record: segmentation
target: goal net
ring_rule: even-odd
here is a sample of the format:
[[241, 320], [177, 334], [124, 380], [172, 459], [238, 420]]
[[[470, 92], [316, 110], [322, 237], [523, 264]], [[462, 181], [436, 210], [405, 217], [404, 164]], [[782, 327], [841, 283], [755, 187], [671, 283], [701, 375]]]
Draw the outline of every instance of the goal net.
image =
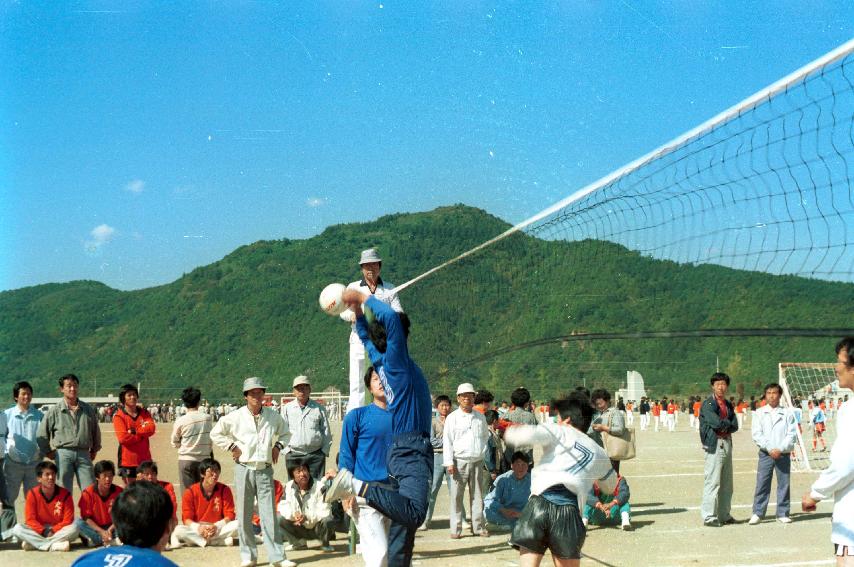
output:
[[[854, 135], [854, 44], [853, 40], [628, 165], [579, 190], [540, 213], [511, 227], [466, 210], [444, 223], [466, 246], [431, 248], [436, 235], [403, 234], [389, 252], [396, 259], [412, 253], [408, 243], [414, 240], [438, 262], [434, 268], [397, 287], [408, 310], [432, 314], [421, 331], [437, 338], [429, 359], [445, 358], [426, 370], [440, 376], [452, 370], [488, 389], [513, 376], [525, 376], [525, 385], [547, 394], [580, 385], [618, 389], [627, 369], [643, 372], [654, 395], [705, 391], [717, 363], [737, 381], [748, 381], [753, 394], [755, 377], [772, 375], [781, 357], [821, 358], [828, 352], [829, 337], [836, 339], [850, 329], [850, 298], [854, 292]], [[419, 287], [413, 294], [403, 291], [413, 283]], [[775, 342], [761, 336], [789, 337]], [[476, 237], [482, 244], [469, 248]]]
[[832, 363], [779, 363], [779, 382], [783, 389], [783, 404], [794, 409], [798, 423], [798, 440], [795, 450], [794, 459], [796, 470], [809, 471], [822, 470], [828, 467], [830, 461], [829, 452], [837, 436], [836, 419], [839, 405], [854, 393], [848, 389], [840, 389]]

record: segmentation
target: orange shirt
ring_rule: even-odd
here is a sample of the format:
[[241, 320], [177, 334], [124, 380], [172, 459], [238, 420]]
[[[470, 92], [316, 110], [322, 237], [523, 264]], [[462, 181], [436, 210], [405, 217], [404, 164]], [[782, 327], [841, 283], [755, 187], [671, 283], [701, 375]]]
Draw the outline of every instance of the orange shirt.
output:
[[182, 501], [182, 518], [185, 523], [189, 521], [199, 523], [215, 523], [223, 519], [230, 521], [235, 519], [235, 507], [232, 492], [229, 487], [217, 481], [210, 498], [206, 498], [201, 488], [201, 483], [196, 483], [184, 493]]
[[695, 417], [699, 417], [700, 410], [702, 406], [702, 402], [700, 401], [695, 401], [693, 405], [693, 413]]
[[661, 406], [658, 404], [653, 404], [651, 410], [653, 415], [656, 416], [660, 416], [661, 410]]
[[175, 491], [172, 483], [166, 481], [162, 481], [158, 480], [157, 482], [167, 493], [170, 497], [173, 507], [173, 517], [177, 519], [177, 500]]
[[25, 524], [41, 535], [46, 527], [51, 526], [54, 534], [64, 527], [70, 525], [74, 520], [74, 506], [71, 493], [60, 486], [56, 486], [53, 498], [49, 500], [43, 495], [41, 486], [36, 486], [27, 493], [25, 504]]
[[[136, 418], [130, 416], [123, 408], [118, 410], [113, 418], [114, 429], [119, 443], [117, 466], [134, 468], [144, 461], [152, 459], [149, 446], [149, 438], [155, 433], [156, 425], [149, 412], [145, 409], [140, 407]], [[132, 428], [134, 432], [130, 433]]]
[[632, 412], [633, 408], [633, 404], [630, 402], [626, 404], [626, 411], [631, 412]]
[[667, 405], [667, 413], [670, 414], [674, 414], [677, 410], [677, 405], [672, 403]]
[[83, 491], [78, 501], [78, 505], [80, 512], [80, 517], [84, 520], [91, 519], [104, 530], [113, 524], [111, 516], [111, 509], [115, 500], [123, 489], [115, 485], [110, 485], [110, 491], [106, 498], [102, 497], [97, 489], [97, 485], [93, 484]]

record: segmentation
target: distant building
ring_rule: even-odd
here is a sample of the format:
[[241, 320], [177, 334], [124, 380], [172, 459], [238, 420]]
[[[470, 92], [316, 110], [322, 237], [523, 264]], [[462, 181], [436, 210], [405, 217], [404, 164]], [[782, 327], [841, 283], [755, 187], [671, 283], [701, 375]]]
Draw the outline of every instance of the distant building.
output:
[[625, 402], [638, 402], [641, 398], [646, 396], [643, 377], [639, 372], [633, 370], [627, 371], [626, 382], [627, 386], [618, 390], [615, 395], [617, 399], [621, 398]]

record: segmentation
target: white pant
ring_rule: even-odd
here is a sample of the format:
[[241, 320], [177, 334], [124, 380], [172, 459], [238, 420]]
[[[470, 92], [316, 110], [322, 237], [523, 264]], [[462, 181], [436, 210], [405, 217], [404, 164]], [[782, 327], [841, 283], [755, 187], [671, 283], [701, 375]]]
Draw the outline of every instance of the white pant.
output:
[[191, 545], [202, 547], [210, 546], [225, 545], [225, 539], [229, 537], [236, 538], [238, 534], [239, 523], [236, 519], [225, 524], [213, 538], [206, 540], [199, 534], [189, 526], [183, 524], [176, 526], [171, 538], [175, 541]]
[[661, 415], [653, 415], [654, 421], [654, 431], [658, 432], [661, 419]]
[[25, 541], [41, 551], [48, 551], [53, 544], [67, 541], [69, 543], [79, 537], [79, 531], [75, 523], [64, 527], [50, 537], [45, 537], [31, 529], [30, 527], [24, 524], [17, 524], [12, 530], [12, 535], [16, 536], [19, 540]]
[[674, 431], [676, 423], [675, 414], [667, 414], [666, 419], [666, 424], [669, 432], [670, 431]]
[[347, 414], [352, 410], [365, 405], [364, 400], [365, 395], [364, 374], [366, 370], [364, 345], [360, 342], [349, 342], [349, 397], [346, 412]]
[[464, 493], [467, 485], [469, 489], [469, 500], [471, 508], [471, 526], [474, 534], [478, 536], [485, 527], [483, 490], [486, 472], [482, 460], [471, 462], [453, 459], [456, 472], [449, 484], [450, 490], [450, 533], [455, 534], [460, 534], [462, 530], [462, 514]]
[[630, 426], [633, 425], [634, 420], [634, 416], [633, 411], [626, 411], [625, 414], [626, 420], [626, 424]]
[[647, 414], [641, 414], [640, 417], [640, 422], [641, 430], [645, 430], [648, 428], [650, 419], [649, 418], [649, 413], [645, 413]]
[[689, 427], [693, 429], [694, 425], [695, 418], [692, 412], [689, 412], [688, 416], [689, 420]]
[[357, 506], [351, 514], [355, 522], [360, 540], [359, 549], [366, 567], [386, 567], [388, 562], [388, 533], [391, 520], [375, 509], [369, 506], [364, 498], [357, 497]]

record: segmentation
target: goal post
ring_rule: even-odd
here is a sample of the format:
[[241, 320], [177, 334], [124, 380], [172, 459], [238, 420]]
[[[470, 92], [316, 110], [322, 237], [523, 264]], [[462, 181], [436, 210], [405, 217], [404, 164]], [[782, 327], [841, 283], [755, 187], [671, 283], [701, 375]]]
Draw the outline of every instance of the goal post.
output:
[[[853, 393], [849, 389], [840, 389], [832, 363], [779, 363], [779, 382], [783, 390], [783, 405], [793, 408], [798, 418], [797, 442], [794, 453], [795, 470], [804, 471], [819, 471], [827, 468], [830, 462], [829, 451], [836, 437], [836, 416], [840, 403]], [[820, 407], [826, 416], [824, 432], [818, 431], [812, 420], [812, 412]]]

